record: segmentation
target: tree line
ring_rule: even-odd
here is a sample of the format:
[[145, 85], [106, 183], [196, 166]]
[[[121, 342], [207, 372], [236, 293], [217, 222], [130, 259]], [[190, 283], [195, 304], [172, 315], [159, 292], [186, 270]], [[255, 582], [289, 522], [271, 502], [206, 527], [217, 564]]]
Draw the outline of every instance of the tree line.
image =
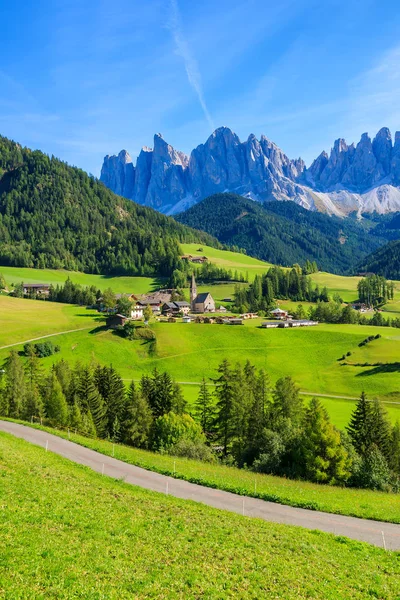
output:
[[385, 318], [382, 312], [375, 311], [372, 317], [352, 308], [350, 304], [342, 306], [341, 302], [331, 300], [327, 302], [319, 302], [314, 306], [310, 306], [308, 313], [310, 319], [320, 322], [331, 323], [353, 324], [400, 328], [400, 318]]
[[111, 366], [71, 364], [62, 359], [45, 375], [34, 347], [25, 349], [27, 357], [23, 359], [13, 350], [6, 360], [0, 387], [0, 412], [3, 416], [27, 420], [40, 419], [53, 426], [69, 427], [87, 435], [105, 438], [142, 448], [210, 461], [216, 460], [261, 472], [324, 483], [385, 490], [400, 491], [400, 424], [392, 426], [381, 403], [377, 400], [370, 402], [362, 393], [345, 432], [334, 427], [324, 406], [316, 399], [305, 405], [294, 381], [289, 377], [280, 378], [273, 387], [266, 372], [249, 363], [232, 365], [225, 359], [219, 366], [216, 377], [210, 383], [203, 379], [197, 400], [190, 412], [179, 385], [167, 373], [156, 370], [126, 387], [119, 373]]
[[321, 290], [318, 286], [314, 286], [310, 277], [305, 274], [304, 270], [298, 265], [294, 265], [290, 270], [281, 268], [276, 266], [272, 267], [263, 275], [256, 275], [253, 283], [246, 288], [236, 286], [234, 294], [234, 309], [240, 312], [255, 311], [266, 311], [273, 306], [276, 299], [289, 299], [293, 301], [308, 301], [312, 302], [321, 301], [325, 302], [329, 300], [329, 295], [326, 286]]
[[359, 280], [357, 288], [360, 302], [364, 303], [369, 306], [375, 306], [386, 303], [389, 300], [394, 298], [395, 285], [393, 281], [387, 281], [386, 278], [378, 275], [369, 275]]

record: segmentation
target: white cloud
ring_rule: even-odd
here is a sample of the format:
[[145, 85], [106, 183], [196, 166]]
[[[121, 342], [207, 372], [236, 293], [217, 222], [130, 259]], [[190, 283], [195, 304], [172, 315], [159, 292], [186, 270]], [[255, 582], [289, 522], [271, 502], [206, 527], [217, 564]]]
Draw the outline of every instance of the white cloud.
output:
[[183, 33], [180, 13], [178, 4], [178, 0], [170, 0], [170, 18], [167, 27], [171, 32], [175, 45], [177, 54], [183, 59], [189, 83], [195, 92], [206, 119], [211, 129], [215, 128], [214, 123], [207, 106], [204, 95], [201, 78], [197, 62], [193, 56]]

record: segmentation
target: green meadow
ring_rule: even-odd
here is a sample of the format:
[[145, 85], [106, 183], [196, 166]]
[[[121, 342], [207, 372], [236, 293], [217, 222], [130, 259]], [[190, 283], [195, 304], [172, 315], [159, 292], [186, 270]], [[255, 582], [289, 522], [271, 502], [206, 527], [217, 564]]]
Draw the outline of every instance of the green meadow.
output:
[[2, 547], [0, 577], [0, 595], [5, 598], [43, 599], [100, 598], [108, 599], [155, 598], [175, 599], [266, 598], [342, 600], [363, 600], [368, 597], [393, 600], [400, 595], [400, 555], [341, 537], [248, 518], [130, 486], [120, 481], [112, 480], [26, 442], [0, 433], [0, 486]]
[[[155, 368], [168, 371], [176, 380], [183, 383], [186, 398], [191, 405], [199, 393], [197, 384], [203, 378], [215, 377], [219, 363], [226, 357], [232, 363], [248, 360], [267, 371], [273, 384], [280, 376], [291, 375], [304, 392], [352, 397], [358, 397], [364, 389], [370, 398], [377, 397], [384, 401], [392, 419], [400, 418], [400, 329], [349, 325], [334, 325], [322, 324], [314, 328], [265, 330], [260, 328], [261, 319], [248, 320], [241, 326], [152, 322], [151, 326], [157, 335], [156, 348], [141, 340], [131, 341], [122, 338], [104, 327], [104, 317], [93, 311], [69, 305], [0, 296], [0, 346], [21, 342], [15, 349], [20, 350], [25, 340], [75, 329], [81, 330], [56, 335], [50, 339], [61, 347], [60, 353], [40, 360], [48, 368], [62, 357], [72, 363], [97, 361], [103, 364], [113, 364], [125, 380], [138, 379]], [[348, 417], [354, 406], [354, 400], [323, 398], [335, 423], [342, 426], [348, 422]], [[360, 348], [358, 344], [368, 336], [380, 333], [382, 337]], [[9, 349], [0, 349], [0, 361], [7, 356]], [[344, 361], [338, 360], [348, 352], [352, 354]]]
[[90, 274], [74, 271], [43, 269], [38, 269], [0, 266], [0, 273], [3, 274], [8, 285], [13, 285], [21, 282], [26, 283], [63, 284], [68, 277], [75, 283], [84, 286], [94, 286], [98, 289], [103, 290], [110, 287], [116, 293], [134, 293], [141, 294], [146, 293], [156, 288], [164, 282], [156, 278], [146, 277], [111, 276]]

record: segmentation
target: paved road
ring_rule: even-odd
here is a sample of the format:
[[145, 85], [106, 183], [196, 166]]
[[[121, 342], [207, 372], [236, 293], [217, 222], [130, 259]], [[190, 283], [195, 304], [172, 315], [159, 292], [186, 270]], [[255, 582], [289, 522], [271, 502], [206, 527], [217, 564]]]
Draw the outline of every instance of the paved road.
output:
[[38, 337], [26, 340], [24, 340], [10, 344], [0, 347], [0, 351], [1, 350], [9, 348], [36, 341], [52, 337], [84, 330], [92, 329], [95, 327], [95, 323], [90, 326], [86, 326], [86, 327], [69, 330], [48, 334]]
[[393, 550], [400, 550], [400, 525], [337, 515], [286, 506], [205, 487], [142, 469], [99, 453], [45, 432], [15, 423], [0, 421], [0, 429], [42, 447], [48, 446], [48, 450], [77, 463], [85, 465], [98, 472], [116, 479], [123, 479], [128, 483], [183, 499], [188, 499], [221, 509], [268, 521], [300, 526], [310, 529], [316, 529], [367, 542], [371, 544]]

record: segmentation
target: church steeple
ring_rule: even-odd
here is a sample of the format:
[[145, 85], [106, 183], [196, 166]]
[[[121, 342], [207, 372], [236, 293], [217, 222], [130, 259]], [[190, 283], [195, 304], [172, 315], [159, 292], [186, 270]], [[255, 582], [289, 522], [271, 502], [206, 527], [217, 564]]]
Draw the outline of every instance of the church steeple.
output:
[[192, 276], [190, 292], [190, 300], [191, 308], [193, 311], [195, 307], [194, 306], [195, 300], [197, 296], [197, 287], [194, 274], [193, 272]]

